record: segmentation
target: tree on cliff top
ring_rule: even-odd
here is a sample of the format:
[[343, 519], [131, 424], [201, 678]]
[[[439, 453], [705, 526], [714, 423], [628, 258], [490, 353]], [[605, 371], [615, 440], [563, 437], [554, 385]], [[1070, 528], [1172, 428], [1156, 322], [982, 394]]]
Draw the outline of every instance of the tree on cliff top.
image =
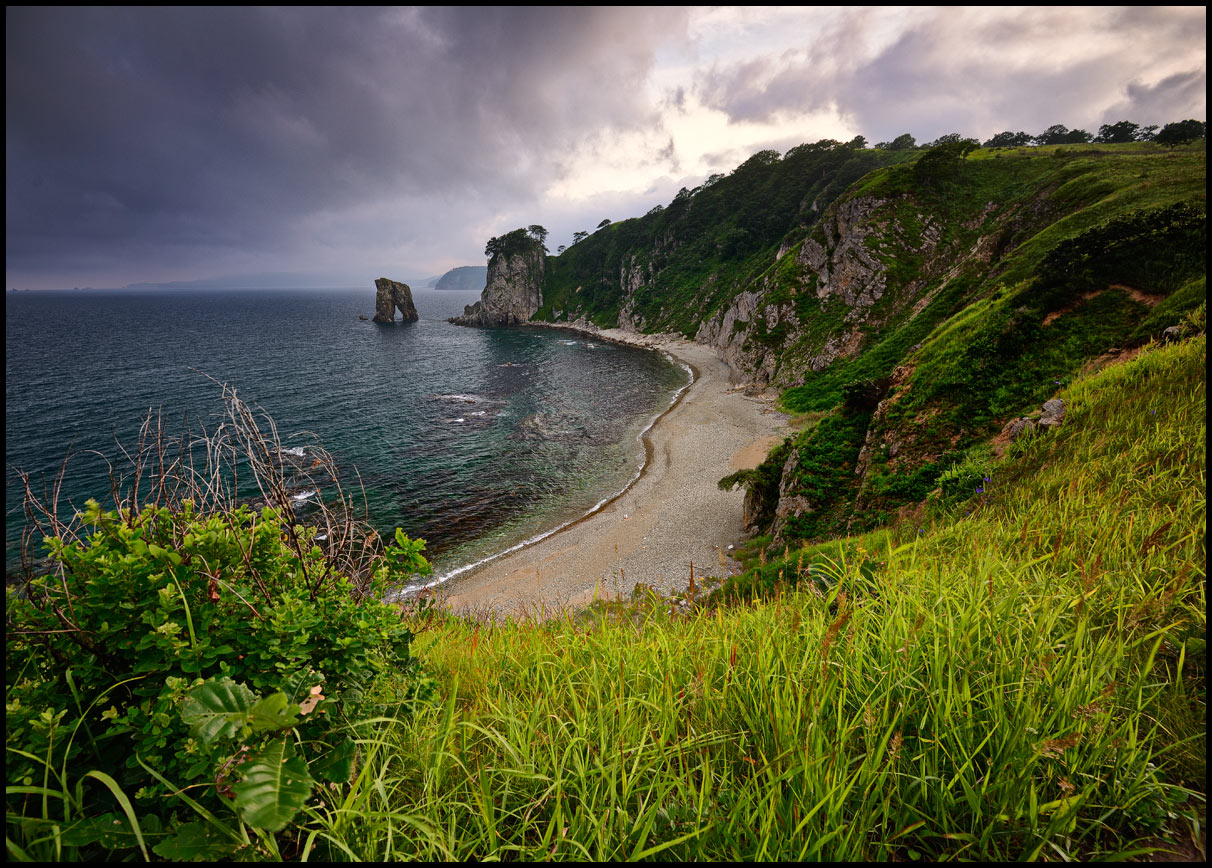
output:
[[919, 184], [930, 185], [952, 179], [958, 175], [963, 162], [969, 154], [980, 145], [974, 140], [963, 139], [956, 141], [948, 141], [933, 148], [920, 158], [914, 166], [914, 175]]
[[550, 232], [544, 227], [538, 224], [528, 226], [527, 231], [531, 238], [543, 246], [546, 251], [545, 242]]
[[519, 228], [501, 236], [492, 238], [486, 243], [485, 256], [491, 261], [499, 255], [508, 257], [529, 252], [537, 249], [542, 252], [547, 251], [541, 239], [534, 234], [533, 230], [541, 230], [546, 238], [546, 230], [536, 225], [529, 228]]

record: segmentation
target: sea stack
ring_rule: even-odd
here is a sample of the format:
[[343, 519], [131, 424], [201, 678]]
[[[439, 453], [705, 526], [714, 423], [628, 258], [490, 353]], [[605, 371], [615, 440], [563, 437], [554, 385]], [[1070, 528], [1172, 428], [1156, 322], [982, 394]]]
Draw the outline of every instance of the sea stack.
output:
[[403, 322], [414, 322], [418, 320], [419, 316], [412, 298], [410, 287], [406, 284], [385, 278], [380, 278], [375, 281], [376, 291], [376, 312], [372, 320], [377, 323], [393, 323], [395, 319], [395, 309], [399, 309]]
[[500, 238], [493, 238], [489, 245], [493, 252], [487, 267], [486, 284], [479, 301], [465, 307], [463, 315], [451, 318], [449, 322], [459, 325], [478, 327], [496, 327], [517, 325], [527, 322], [542, 305], [542, 287], [545, 265], [544, 249], [541, 242], [520, 228]]

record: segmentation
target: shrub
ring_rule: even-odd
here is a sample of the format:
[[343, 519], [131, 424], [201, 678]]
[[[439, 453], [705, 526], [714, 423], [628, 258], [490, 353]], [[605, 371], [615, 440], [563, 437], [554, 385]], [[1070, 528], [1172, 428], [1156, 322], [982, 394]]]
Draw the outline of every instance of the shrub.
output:
[[[130, 832], [140, 829], [153, 839], [192, 814], [176, 788], [188, 789], [192, 801], [220, 816], [245, 779], [265, 764], [264, 751], [293, 752], [323, 780], [348, 780], [355, 754], [350, 725], [414, 686], [418, 675], [409, 651], [411, 635], [382, 594], [392, 585], [429, 570], [419, 542], [400, 533], [386, 550], [350, 517], [350, 507], [330, 471], [323, 480], [330, 494], [304, 523], [291, 499], [296, 467], [252, 413], [228, 391], [230, 433], [201, 440], [208, 454], [227, 457], [197, 470], [185, 451], [172, 450], [163, 437], [150, 438], [135, 453], [136, 479], [153, 477], [150, 501], [138, 504], [139, 483], [119, 494], [117, 507], [105, 510], [94, 500], [69, 523], [43, 511], [48, 559], [7, 600], [6, 734], [10, 839], [36, 841], [56, 824], [55, 845], [121, 847], [110, 826], [111, 796], [132, 797]], [[183, 711], [200, 688], [212, 690], [229, 684], [228, 695], [262, 697], [275, 711], [231, 740], [200, 737]], [[250, 469], [265, 502], [259, 507], [236, 501], [238, 471]], [[253, 813], [253, 825], [282, 826], [294, 810], [279, 808], [276, 813]], [[61, 810], [47, 810], [48, 796], [62, 800]], [[309, 468], [332, 469], [326, 455]], [[29, 495], [26, 505], [34, 515], [39, 504]], [[268, 733], [259, 743], [247, 736]], [[315, 472], [302, 476], [318, 485]]]

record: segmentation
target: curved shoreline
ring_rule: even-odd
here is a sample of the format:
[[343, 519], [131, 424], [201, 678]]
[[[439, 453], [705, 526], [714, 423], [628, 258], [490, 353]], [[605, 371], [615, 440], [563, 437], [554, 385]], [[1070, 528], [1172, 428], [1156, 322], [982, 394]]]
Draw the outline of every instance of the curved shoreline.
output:
[[662, 351], [691, 370], [692, 378], [639, 435], [644, 447], [644, 462], [630, 482], [585, 514], [544, 533], [447, 574], [430, 583], [450, 608], [462, 612], [488, 614], [553, 614], [586, 605], [599, 595], [628, 592], [637, 581], [667, 590], [685, 586], [691, 563], [699, 574], [719, 574], [726, 566], [726, 551], [745, 536], [742, 520], [743, 492], [721, 492], [715, 483], [732, 470], [741, 469], [737, 462], [758, 463], [785, 427], [785, 418], [771, 409], [769, 401], [744, 395], [729, 385], [734, 372], [709, 348], [677, 336], [636, 334], [575, 325], [527, 324], [577, 333], [593, 339]]
[[[653, 417], [637, 436], [643, 448], [644, 456], [637, 470], [621, 489], [601, 500], [582, 515], [566, 521], [559, 525], [471, 563], [457, 567], [431, 581], [417, 587], [405, 589], [404, 593], [439, 588], [461, 575], [481, 568], [491, 562], [537, 544], [559, 533], [572, 528], [589, 519], [621, 498], [635, 485], [643, 479], [652, 461], [654, 450], [649, 434], [659, 421], [678, 406], [684, 396], [699, 378], [699, 371], [688, 362], [678, 360], [690, 375], [689, 381], [678, 389], [668, 405]], [[567, 330], [586, 335], [591, 333], [571, 328]], [[601, 338], [605, 342], [624, 343]]]

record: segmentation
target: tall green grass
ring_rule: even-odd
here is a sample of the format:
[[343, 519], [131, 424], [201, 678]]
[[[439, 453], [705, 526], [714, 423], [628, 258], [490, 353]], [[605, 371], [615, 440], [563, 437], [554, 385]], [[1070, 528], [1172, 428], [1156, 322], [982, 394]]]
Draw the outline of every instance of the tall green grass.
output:
[[[357, 788], [316, 815], [331, 855], [362, 859], [442, 858], [513, 859], [1059, 859], [1123, 856], [1162, 846], [1176, 816], [1202, 815], [1206, 535], [1204, 337], [1079, 380], [1062, 393], [1071, 409], [1063, 429], [1020, 446], [961, 507], [827, 548], [793, 553], [753, 571], [747, 603], [691, 608], [661, 599], [544, 622], [481, 623], [442, 616], [420, 624], [416, 647], [446, 699], [383, 730]], [[777, 578], [759, 594], [759, 574]]]
[[[733, 578], [714, 604], [649, 596], [547, 621], [475, 621], [427, 611], [410, 617], [414, 649], [438, 684], [437, 702], [411, 701], [399, 714], [357, 726], [360, 756], [351, 782], [319, 788], [297, 823], [272, 841], [251, 836], [238, 858], [373, 861], [413, 859], [554, 859], [979, 860], [1121, 858], [1167, 848], [1170, 834], [1201, 823], [1205, 790], [1206, 484], [1206, 339], [1202, 336], [1079, 379], [1060, 393], [1070, 408], [1061, 430], [1018, 443], [976, 481], [967, 499], [951, 497], [893, 528], [794, 552]], [[10, 858], [37, 858], [9, 841]]]

